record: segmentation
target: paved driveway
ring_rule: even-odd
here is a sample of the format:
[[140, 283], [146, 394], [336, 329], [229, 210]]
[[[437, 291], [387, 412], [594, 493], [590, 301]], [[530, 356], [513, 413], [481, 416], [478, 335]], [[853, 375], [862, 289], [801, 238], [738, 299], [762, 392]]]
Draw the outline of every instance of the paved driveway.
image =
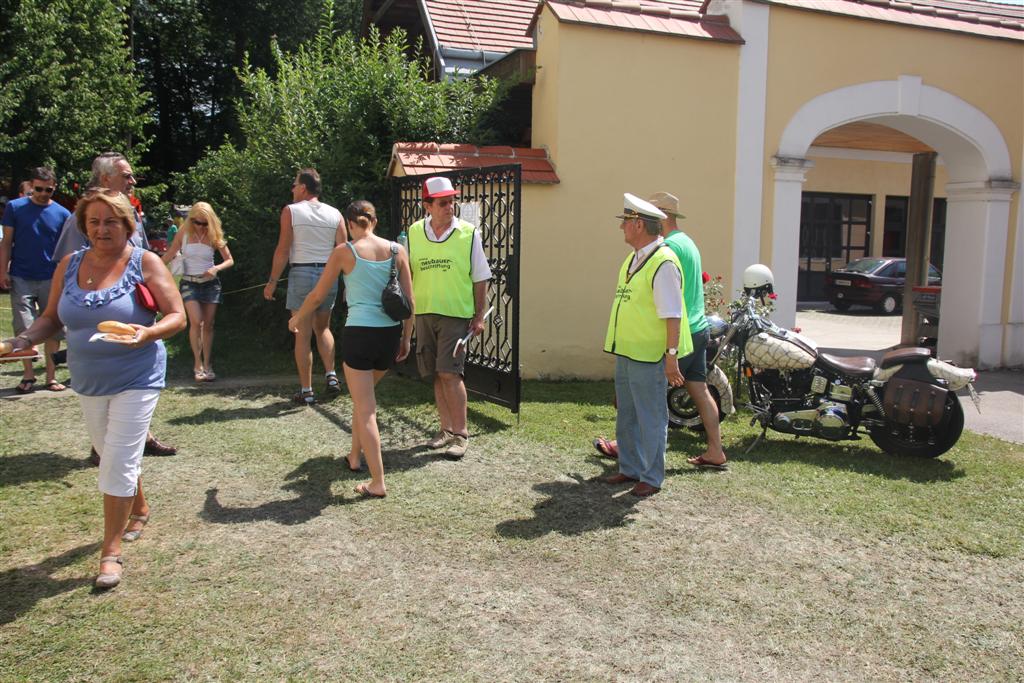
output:
[[[870, 311], [853, 310], [843, 313], [833, 310], [828, 304], [801, 306], [796, 315], [796, 325], [804, 335], [815, 341], [822, 350], [839, 355], [866, 355], [879, 358], [883, 352], [899, 343], [902, 320], [900, 316], [879, 316]], [[1024, 373], [1020, 370], [992, 370], [980, 372], [975, 387], [980, 395], [983, 413], [979, 414], [970, 398], [961, 392], [960, 398], [965, 414], [966, 428], [974, 432], [986, 434], [1017, 443], [1024, 443]]]

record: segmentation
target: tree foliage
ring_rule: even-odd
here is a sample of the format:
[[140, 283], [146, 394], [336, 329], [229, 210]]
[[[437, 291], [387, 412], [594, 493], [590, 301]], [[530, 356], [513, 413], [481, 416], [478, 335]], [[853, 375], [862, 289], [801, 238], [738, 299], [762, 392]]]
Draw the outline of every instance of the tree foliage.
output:
[[276, 53], [276, 71], [247, 67], [240, 72], [244, 100], [238, 104], [239, 120], [244, 142], [237, 145], [229, 142], [204, 157], [191, 171], [177, 178], [180, 202], [210, 201], [221, 215], [236, 258], [237, 274], [249, 285], [265, 282], [278, 232], [278, 218], [281, 208], [290, 201], [289, 187], [298, 167], [313, 166], [320, 171], [324, 185], [323, 200], [341, 208], [356, 198], [369, 198], [383, 215], [380, 230], [391, 232], [386, 216], [386, 171], [394, 141], [483, 142], [482, 120], [502, 97], [498, 83], [489, 79], [431, 82], [428, 61], [415, 50], [410, 58], [404, 35], [399, 30], [382, 39], [375, 31], [364, 41], [333, 32], [333, 19], [328, 11], [315, 38], [293, 54]]
[[362, 16], [362, 0], [299, 0], [284, 3], [271, 0], [133, 0], [132, 9], [137, 66], [147, 90], [152, 94], [153, 121], [147, 129], [154, 141], [144, 160], [162, 181], [173, 171], [184, 171], [198, 160], [206, 148], [219, 144], [227, 136], [238, 141], [240, 130], [234, 104], [243, 93], [236, 71], [245, 65], [274, 74], [278, 63], [272, 47], [274, 40], [281, 52], [291, 53], [316, 36], [321, 16], [330, 8], [335, 30], [356, 32]]
[[143, 127], [146, 117], [144, 111], [146, 97], [133, 70], [126, 41], [123, 9], [110, 0], [44, 0], [18, 3], [4, 30], [0, 30], [0, 165], [0, 173], [16, 184], [28, 168], [44, 164], [55, 167], [62, 182], [83, 179], [96, 152], [115, 148], [133, 157], [144, 149]]

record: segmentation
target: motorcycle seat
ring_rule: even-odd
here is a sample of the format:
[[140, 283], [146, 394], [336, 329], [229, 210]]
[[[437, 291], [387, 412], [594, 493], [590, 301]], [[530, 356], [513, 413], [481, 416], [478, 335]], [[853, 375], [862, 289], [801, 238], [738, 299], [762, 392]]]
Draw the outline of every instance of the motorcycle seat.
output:
[[884, 369], [897, 365], [911, 363], [923, 363], [932, 358], [931, 352], [928, 348], [920, 347], [908, 347], [891, 350], [884, 354], [880, 363], [880, 367]]
[[874, 359], [865, 356], [855, 357], [841, 357], [823, 353], [819, 353], [818, 359], [826, 368], [847, 376], [865, 376], [870, 377], [874, 372], [876, 365]]

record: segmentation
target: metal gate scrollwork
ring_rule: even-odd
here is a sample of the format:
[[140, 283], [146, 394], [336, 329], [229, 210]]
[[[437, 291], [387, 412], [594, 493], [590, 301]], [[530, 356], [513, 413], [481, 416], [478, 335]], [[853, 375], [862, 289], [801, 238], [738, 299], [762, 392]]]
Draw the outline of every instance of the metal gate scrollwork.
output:
[[[493, 273], [488, 289], [488, 307], [494, 307], [482, 333], [470, 341], [465, 367], [465, 383], [468, 391], [518, 413], [521, 399], [521, 381], [519, 367], [519, 261], [521, 199], [521, 165], [515, 164], [424, 175], [391, 178], [391, 238], [425, 215], [421, 203], [422, 182], [428, 177], [441, 176], [449, 177], [457, 191], [456, 214], [477, 226], [482, 236], [482, 245]], [[412, 354], [397, 369], [400, 375], [416, 376], [415, 340]]]

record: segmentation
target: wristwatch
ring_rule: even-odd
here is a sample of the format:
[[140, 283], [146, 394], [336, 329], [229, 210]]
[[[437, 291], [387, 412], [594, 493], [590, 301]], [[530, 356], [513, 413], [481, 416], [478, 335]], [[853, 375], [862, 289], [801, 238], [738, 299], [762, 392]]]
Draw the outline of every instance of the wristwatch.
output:
[[667, 354], [671, 356], [677, 356], [678, 354], [678, 350], [676, 347], [672, 347], [667, 349]]

